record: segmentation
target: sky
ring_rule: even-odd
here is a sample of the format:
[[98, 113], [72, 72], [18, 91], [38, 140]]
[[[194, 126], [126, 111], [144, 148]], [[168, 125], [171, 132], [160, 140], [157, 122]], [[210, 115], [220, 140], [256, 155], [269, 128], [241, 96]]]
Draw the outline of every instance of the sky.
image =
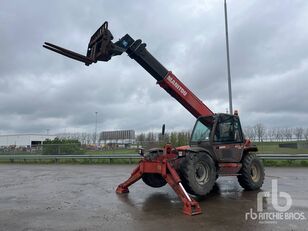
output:
[[[127, 33], [135, 39], [140, 39], [147, 44], [147, 48], [166, 68], [170, 70], [214, 112], [226, 112], [228, 101], [227, 72], [223, 0], [158, 0], [148, 1], [140, 0], [122, 1], [118, 0], [60, 1], [35, 0], [27, 1], [2, 0], [0, 10], [0, 134], [27, 133], [38, 133], [89, 132], [95, 132], [96, 111], [98, 131], [107, 130], [133, 129], [138, 132], [159, 130], [162, 124], [166, 124], [166, 130], [192, 130], [195, 119], [188, 111], [156, 84], [155, 79], [133, 60], [125, 54], [113, 58], [108, 63], [100, 62], [87, 67], [81, 63], [42, 48], [42, 44], [47, 41], [80, 53], [85, 54], [90, 37], [104, 21], [108, 21], [110, 30], [116, 41]], [[308, 1], [302, 0], [250, 0], [228, 0], [229, 39], [233, 98], [233, 108], [239, 110], [242, 126], [252, 126], [260, 122], [266, 127], [308, 127], [308, 28]]]

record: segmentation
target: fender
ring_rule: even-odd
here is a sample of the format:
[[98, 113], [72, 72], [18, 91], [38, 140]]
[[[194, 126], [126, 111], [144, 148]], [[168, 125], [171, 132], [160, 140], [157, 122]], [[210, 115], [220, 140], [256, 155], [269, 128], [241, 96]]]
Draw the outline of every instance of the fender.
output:
[[245, 155], [246, 155], [251, 152], [257, 152], [258, 150], [257, 146], [250, 141], [249, 139], [245, 139], [244, 142], [244, 146], [243, 153], [241, 158], [241, 162]]
[[187, 145], [185, 146], [181, 146], [176, 148], [176, 149], [179, 153], [182, 152], [183, 152], [183, 156], [187, 154], [188, 153], [192, 153], [196, 154], [202, 152], [208, 154], [215, 162], [216, 160], [215, 155], [212, 154], [214, 153], [209, 150], [205, 148], [198, 146], [191, 146]]

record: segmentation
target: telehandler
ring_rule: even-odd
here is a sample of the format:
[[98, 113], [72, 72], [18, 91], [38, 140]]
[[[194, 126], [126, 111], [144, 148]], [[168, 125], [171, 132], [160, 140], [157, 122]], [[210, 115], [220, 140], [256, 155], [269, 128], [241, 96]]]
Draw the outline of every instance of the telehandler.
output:
[[255, 153], [257, 149], [250, 140], [245, 138], [241, 126], [240, 120], [237, 111], [233, 114], [219, 113], [214, 113], [171, 72], [166, 69], [146, 48], [146, 44], [139, 39], [135, 40], [128, 34], [124, 35], [118, 42], [112, 42], [113, 36], [108, 28], [108, 22], [104, 22], [102, 26], [93, 34], [88, 45], [86, 56], [71, 51], [47, 42], [43, 46], [48, 49], [89, 65], [98, 61], [108, 62], [114, 56], [120, 55], [125, 52], [140, 65], [153, 77], [157, 80], [157, 84], [179, 102], [197, 119], [193, 129], [189, 145], [174, 148], [171, 144], [167, 144], [162, 148], [154, 148], [145, 153], [141, 148], [140, 153], [143, 157], [127, 181], [117, 186], [116, 193], [129, 193], [128, 187], [140, 179], [146, 184], [152, 187], [161, 187], [168, 183], [178, 195], [184, 204], [183, 212], [188, 215], [201, 214], [200, 204], [189, 195], [204, 196], [210, 192], [219, 176], [237, 176], [239, 184], [246, 190], [257, 190], [262, 186], [264, 179], [264, 169], [262, 163]]

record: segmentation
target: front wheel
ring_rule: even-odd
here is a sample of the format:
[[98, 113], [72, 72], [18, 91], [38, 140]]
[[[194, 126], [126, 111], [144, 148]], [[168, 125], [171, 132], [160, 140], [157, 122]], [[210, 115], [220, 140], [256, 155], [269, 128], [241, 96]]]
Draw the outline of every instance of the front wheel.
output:
[[182, 178], [183, 185], [188, 192], [192, 194], [200, 196], [204, 196], [209, 193], [212, 189], [216, 180], [216, 170], [215, 163], [209, 155], [205, 153], [192, 153], [187, 155], [181, 165], [180, 170]]
[[256, 190], [260, 188], [263, 184], [265, 174], [263, 165], [260, 159], [253, 153], [247, 153], [243, 158], [242, 163], [242, 167], [239, 173], [242, 174], [238, 176], [238, 181], [239, 183], [244, 189], [249, 190]]

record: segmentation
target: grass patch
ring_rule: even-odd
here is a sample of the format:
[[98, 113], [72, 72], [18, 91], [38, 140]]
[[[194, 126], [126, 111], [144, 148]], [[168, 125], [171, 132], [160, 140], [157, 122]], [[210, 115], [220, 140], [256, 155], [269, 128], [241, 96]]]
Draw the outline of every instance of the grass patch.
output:
[[271, 167], [308, 167], [308, 160], [263, 160], [263, 162], [264, 166]]
[[85, 153], [85, 154], [92, 155], [114, 154], [136, 154], [139, 152], [135, 149], [111, 149], [109, 150], [87, 150]]
[[285, 142], [254, 142], [254, 144], [256, 144], [260, 153], [281, 154], [299, 154], [297, 153], [304, 154], [308, 154], [308, 149], [304, 149], [288, 148], [283, 148], [279, 147], [279, 144], [284, 143], [304, 143], [303, 141], [295, 142], [297, 141], [292, 141], [288, 142], [284, 141]]

